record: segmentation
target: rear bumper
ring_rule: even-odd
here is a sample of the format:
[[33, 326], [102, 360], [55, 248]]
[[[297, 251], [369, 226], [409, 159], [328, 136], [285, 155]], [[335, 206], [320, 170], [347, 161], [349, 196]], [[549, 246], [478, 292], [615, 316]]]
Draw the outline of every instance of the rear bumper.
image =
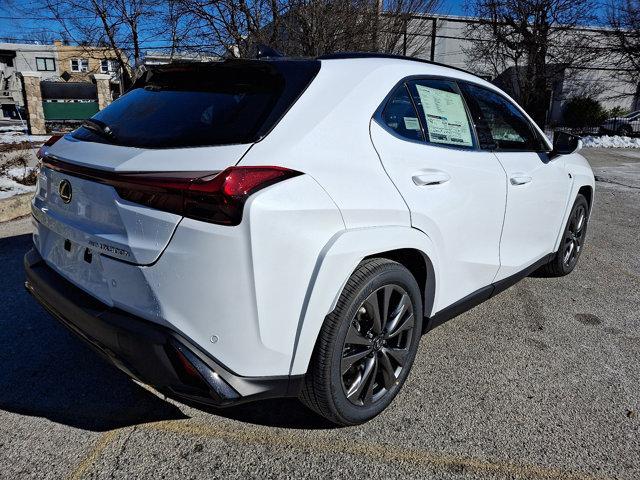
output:
[[38, 302], [62, 324], [90, 345], [109, 361], [127, 374], [167, 395], [215, 406], [226, 406], [264, 398], [297, 396], [303, 376], [255, 377], [243, 377], [231, 372], [177, 332], [134, 316], [118, 309], [108, 307], [66, 280], [47, 265], [34, 248], [25, 255], [24, 264], [27, 278], [25, 286]]

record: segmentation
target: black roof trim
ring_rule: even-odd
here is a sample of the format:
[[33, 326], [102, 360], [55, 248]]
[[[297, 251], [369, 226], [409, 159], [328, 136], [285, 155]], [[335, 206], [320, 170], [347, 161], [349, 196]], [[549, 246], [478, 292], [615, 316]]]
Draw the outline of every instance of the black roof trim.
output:
[[448, 65], [438, 62], [422, 59], [400, 55], [374, 52], [343, 52], [337, 53], [319, 56], [315, 59], [320, 60], [345, 59], [366, 58], [384, 58], [406, 60], [429, 64], [442, 67], [448, 68], [466, 73], [477, 77], [479, 76], [471, 72], [461, 68]]

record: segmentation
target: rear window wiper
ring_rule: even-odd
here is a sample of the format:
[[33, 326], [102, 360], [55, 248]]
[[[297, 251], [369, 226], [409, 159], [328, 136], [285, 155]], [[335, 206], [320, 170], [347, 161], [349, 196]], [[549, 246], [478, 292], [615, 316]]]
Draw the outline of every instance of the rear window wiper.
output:
[[114, 133], [108, 125], [101, 121], [89, 118], [84, 120], [81, 126], [105, 138], [110, 140], [114, 140]]

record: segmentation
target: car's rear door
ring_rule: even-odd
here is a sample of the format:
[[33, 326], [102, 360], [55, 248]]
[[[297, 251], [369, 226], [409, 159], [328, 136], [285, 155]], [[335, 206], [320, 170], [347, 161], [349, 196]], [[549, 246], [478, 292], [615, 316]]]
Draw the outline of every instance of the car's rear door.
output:
[[493, 152], [507, 173], [507, 205], [500, 249], [501, 266], [496, 280], [500, 280], [522, 271], [554, 250], [566, 209], [572, 180], [567, 173], [562, 156], [551, 158], [546, 151], [547, 147], [533, 125], [515, 104], [497, 92], [475, 84], [458, 82], [473, 116], [482, 149]]
[[499, 244], [505, 208], [506, 188], [505, 173], [493, 153], [479, 150], [462, 96], [453, 80], [433, 78], [411, 80], [398, 86], [371, 123], [371, 136], [386, 171], [404, 198], [411, 212], [411, 226], [424, 231], [438, 247], [439, 287], [433, 313], [491, 284], [499, 268]]

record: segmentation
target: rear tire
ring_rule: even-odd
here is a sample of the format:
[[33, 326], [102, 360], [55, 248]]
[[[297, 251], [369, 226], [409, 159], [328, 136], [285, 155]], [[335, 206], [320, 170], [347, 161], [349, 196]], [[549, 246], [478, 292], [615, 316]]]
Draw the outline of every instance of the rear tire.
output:
[[571, 211], [566, 225], [563, 234], [559, 249], [549, 263], [541, 267], [536, 273], [538, 276], [549, 277], [558, 277], [568, 275], [575, 267], [583, 249], [587, 231], [587, 226], [589, 214], [589, 206], [587, 200], [582, 194], [578, 194]]
[[380, 413], [391, 403], [406, 379], [416, 354], [422, 329], [422, 304], [420, 290], [413, 275], [403, 265], [387, 259], [375, 258], [363, 261], [349, 279], [339, 299], [336, 307], [326, 318], [319, 335], [301, 393], [301, 400], [310, 408], [333, 423], [340, 425], [353, 425], [366, 422]]

